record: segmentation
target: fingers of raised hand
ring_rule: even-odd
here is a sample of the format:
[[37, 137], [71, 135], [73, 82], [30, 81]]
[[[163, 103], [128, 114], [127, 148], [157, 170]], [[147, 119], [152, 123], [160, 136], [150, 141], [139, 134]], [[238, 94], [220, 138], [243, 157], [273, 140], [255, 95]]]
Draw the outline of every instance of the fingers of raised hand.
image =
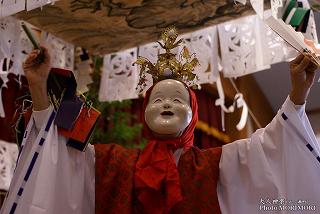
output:
[[32, 50], [34, 51], [30, 52], [27, 58], [24, 63], [26, 64], [30, 64], [33, 63], [40, 53], [40, 50]]
[[294, 65], [298, 64], [303, 60], [304, 56], [303, 54], [299, 54], [295, 59], [290, 62], [291, 65]]
[[44, 63], [48, 64], [49, 62], [50, 64], [50, 56], [48, 50], [48, 49], [43, 46], [41, 46], [42, 52], [43, 50], [44, 58]]
[[39, 53], [40, 55], [40, 50], [34, 50], [31, 52], [30, 53], [27, 58], [24, 62], [23, 64], [23, 68], [25, 69], [38, 65], [40, 63], [38, 59]]
[[318, 68], [318, 66], [315, 62], [311, 61], [308, 66], [307, 66], [305, 70], [308, 72], [315, 72]]
[[314, 83], [315, 75], [317, 73], [313, 72], [307, 72], [306, 75], [306, 79], [307, 87], [312, 87], [310, 86]]
[[310, 63], [311, 62], [311, 58], [309, 56], [305, 55], [299, 55], [296, 59], [292, 61], [290, 65], [291, 69], [291, 72], [298, 73], [303, 73]]
[[306, 70], [308, 72], [313, 72], [319, 68], [319, 64], [317, 63], [315, 59], [317, 58], [317, 55], [313, 53], [313, 54], [306, 55], [311, 59], [311, 61], [307, 67]]

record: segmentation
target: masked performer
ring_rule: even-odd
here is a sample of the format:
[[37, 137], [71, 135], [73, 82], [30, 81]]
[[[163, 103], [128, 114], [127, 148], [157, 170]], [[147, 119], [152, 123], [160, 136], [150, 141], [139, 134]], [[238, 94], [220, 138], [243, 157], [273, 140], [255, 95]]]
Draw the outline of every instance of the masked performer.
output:
[[[300, 55], [290, 63], [292, 87], [290, 94], [273, 120], [265, 128], [257, 130], [250, 138], [234, 142], [219, 148], [201, 150], [193, 146], [194, 130], [198, 118], [196, 97], [193, 92], [185, 83], [194, 79], [192, 71], [197, 63], [197, 59], [191, 59], [187, 50], [183, 50], [184, 64], [176, 59], [170, 50], [177, 45], [175, 32], [165, 32], [163, 37], [165, 53], [159, 55], [158, 63], [154, 64], [143, 58], [138, 59], [137, 64], [141, 65], [142, 72], [147, 71], [153, 75], [154, 84], [146, 93], [143, 110], [144, 114], [144, 133], [149, 142], [143, 150], [127, 149], [115, 144], [108, 144], [89, 146], [85, 152], [80, 152], [66, 145], [67, 138], [59, 135], [57, 127], [52, 123], [55, 113], [48, 100], [46, 86], [46, 82], [50, 68], [50, 57], [45, 50], [45, 61], [40, 64], [35, 61], [38, 51], [30, 53], [23, 66], [29, 83], [33, 101], [33, 115], [28, 125], [13, 181], [1, 213], [41, 214], [140, 213], [158, 214], [167, 213], [217, 213], [238, 214], [259, 213], [270, 208], [270, 203], [279, 202], [273, 206], [274, 212], [285, 213], [296, 208], [301, 214], [320, 205], [320, 148], [305, 112], [305, 101], [313, 83], [317, 66], [311, 61], [309, 55]], [[298, 206], [297, 200], [303, 200], [305, 207]]]

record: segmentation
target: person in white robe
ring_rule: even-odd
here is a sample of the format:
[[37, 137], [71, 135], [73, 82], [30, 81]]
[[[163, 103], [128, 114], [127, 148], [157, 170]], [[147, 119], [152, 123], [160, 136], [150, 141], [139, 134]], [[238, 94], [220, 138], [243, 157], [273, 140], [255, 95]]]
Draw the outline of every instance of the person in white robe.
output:
[[[272, 121], [265, 128], [257, 130], [250, 138], [237, 141], [223, 146], [220, 164], [220, 175], [217, 189], [219, 202], [222, 213], [231, 214], [278, 213], [319, 213], [320, 205], [320, 156], [320, 147], [305, 112], [305, 100], [314, 81], [316, 67], [308, 56], [299, 55], [291, 64], [292, 91]], [[95, 212], [95, 156], [93, 146], [89, 146], [84, 153], [66, 145], [67, 138], [58, 135], [57, 127], [53, 123], [55, 113], [47, 100], [46, 83], [50, 66], [50, 58], [47, 53], [45, 62], [39, 65], [32, 63], [40, 52], [34, 50], [24, 63], [25, 73], [28, 79], [33, 100], [33, 114], [27, 127], [17, 165], [8, 195], [1, 210], [2, 214], [12, 213], [35, 214], [89, 214]], [[179, 155], [175, 154], [175, 158], [179, 160]]]

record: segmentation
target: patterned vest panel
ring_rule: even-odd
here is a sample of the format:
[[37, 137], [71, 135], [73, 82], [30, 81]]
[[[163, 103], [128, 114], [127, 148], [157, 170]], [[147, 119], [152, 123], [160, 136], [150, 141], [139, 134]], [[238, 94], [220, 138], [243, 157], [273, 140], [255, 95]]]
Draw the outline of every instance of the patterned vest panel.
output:
[[[118, 145], [112, 144], [99, 144], [95, 145], [96, 167], [96, 179], [95, 198], [96, 214], [117, 213], [127, 214], [136, 213], [142, 214], [145, 213], [139, 202], [135, 199], [134, 192], [134, 174], [135, 164], [139, 156], [140, 151], [136, 149], [126, 149]], [[219, 165], [221, 153], [221, 148], [203, 150], [193, 147], [180, 157], [178, 167], [183, 197], [184, 199], [171, 209], [171, 213], [177, 214], [178, 213], [188, 214], [203, 213], [209, 213], [220, 214], [220, 209], [216, 189], [219, 176]]]

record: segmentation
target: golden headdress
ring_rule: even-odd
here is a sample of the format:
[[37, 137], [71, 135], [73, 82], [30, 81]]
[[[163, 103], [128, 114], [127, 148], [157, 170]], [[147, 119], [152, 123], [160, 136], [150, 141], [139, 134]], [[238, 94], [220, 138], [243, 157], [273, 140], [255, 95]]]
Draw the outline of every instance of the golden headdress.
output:
[[188, 85], [192, 85], [197, 78], [197, 76], [193, 73], [194, 69], [199, 63], [198, 59], [195, 56], [195, 54], [190, 54], [188, 49], [185, 46], [180, 53], [179, 60], [176, 58], [176, 54], [171, 53], [171, 49], [177, 48], [183, 41], [182, 39], [176, 42], [178, 35], [176, 27], [168, 27], [162, 34], [162, 39], [164, 43], [158, 42], [161, 47], [165, 50], [166, 53], [158, 54], [158, 61], [154, 64], [146, 58], [139, 56], [135, 64], [140, 65], [139, 82], [137, 87], [141, 93], [146, 86], [147, 77], [146, 76], [147, 72], [152, 75], [153, 80], [153, 84], [165, 79], [175, 79], [182, 82], [186, 83]]

